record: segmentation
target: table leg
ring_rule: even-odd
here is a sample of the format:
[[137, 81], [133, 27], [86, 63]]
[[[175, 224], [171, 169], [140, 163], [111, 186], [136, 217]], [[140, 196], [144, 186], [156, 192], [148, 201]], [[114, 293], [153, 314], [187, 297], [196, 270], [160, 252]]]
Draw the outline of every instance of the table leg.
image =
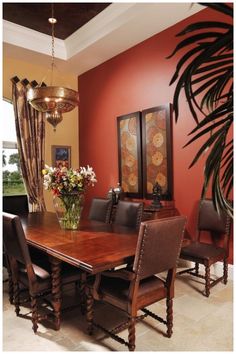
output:
[[80, 301], [81, 313], [84, 315], [86, 312], [86, 290], [87, 276], [86, 272], [82, 272], [81, 276], [80, 287]]
[[92, 290], [88, 287], [86, 287], [87, 303], [86, 313], [87, 321], [87, 326], [88, 324], [87, 330], [89, 335], [92, 335], [93, 331], [93, 316], [94, 310], [93, 312], [94, 299], [92, 294]]
[[61, 306], [61, 261], [53, 257], [49, 257], [50, 263], [51, 263], [52, 275], [52, 303], [54, 311], [54, 319], [55, 329], [58, 330], [60, 329]]

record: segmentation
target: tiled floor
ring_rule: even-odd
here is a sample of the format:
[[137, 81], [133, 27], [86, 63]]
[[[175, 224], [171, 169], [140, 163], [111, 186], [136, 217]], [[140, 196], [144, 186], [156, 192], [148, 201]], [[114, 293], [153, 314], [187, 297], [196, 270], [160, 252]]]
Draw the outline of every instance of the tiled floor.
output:
[[[136, 351], [233, 351], [233, 282], [231, 279], [226, 286], [220, 283], [211, 290], [210, 298], [205, 297], [198, 291], [204, 289], [198, 280], [192, 281], [190, 276], [186, 275], [177, 276], [174, 304], [174, 333], [170, 339], [164, 336], [165, 326], [149, 317], [136, 325]], [[6, 289], [6, 282], [3, 287], [3, 351], [88, 351], [128, 351], [126, 347], [107, 337], [98, 329], [91, 337], [86, 334], [86, 319], [81, 314], [79, 308], [63, 314], [61, 327], [60, 331], [55, 331], [46, 325], [40, 324], [36, 336], [32, 330], [31, 321], [20, 317], [16, 317], [13, 306], [9, 304]], [[95, 311], [97, 321], [108, 327], [117, 325], [118, 321], [123, 319], [123, 314], [115, 309], [103, 304], [96, 304]], [[149, 307], [158, 314], [165, 316], [165, 300]], [[68, 287], [66, 300], [71, 303], [72, 289]], [[120, 335], [125, 338], [127, 331], [123, 331]], [[26, 313], [27, 309], [23, 308], [21, 313]], [[73, 288], [73, 296], [75, 295]]]

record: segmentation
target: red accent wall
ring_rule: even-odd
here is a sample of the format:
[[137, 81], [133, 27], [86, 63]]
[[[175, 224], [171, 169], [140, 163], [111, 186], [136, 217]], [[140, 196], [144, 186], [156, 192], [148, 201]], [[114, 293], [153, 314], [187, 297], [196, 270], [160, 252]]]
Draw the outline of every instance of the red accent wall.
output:
[[[171, 102], [173, 98], [174, 87], [170, 87], [169, 83], [174, 72], [176, 64], [181, 53], [170, 59], [165, 59], [172, 52], [179, 40], [174, 36], [187, 25], [196, 21], [222, 20], [223, 16], [210, 9], [205, 9], [200, 12], [158, 34], [85, 73], [79, 77], [80, 108], [79, 131], [79, 146], [80, 166], [89, 165], [93, 167], [96, 173], [98, 181], [95, 187], [88, 190], [86, 198], [88, 207], [93, 196], [106, 196], [110, 186], [116, 186], [118, 179], [118, 165], [116, 117], [122, 115]], [[173, 161], [174, 195], [175, 204], [180, 213], [186, 215], [188, 219], [187, 230], [194, 233], [196, 222], [196, 206], [200, 196], [203, 180], [203, 172], [204, 160], [200, 161], [197, 165], [190, 169], [188, 167], [200, 146], [200, 140], [186, 148], [182, 148], [188, 140], [188, 134], [195, 125], [183, 96], [180, 107], [180, 116], [178, 122], [173, 124]], [[231, 248], [231, 264], [232, 262], [232, 246]]]

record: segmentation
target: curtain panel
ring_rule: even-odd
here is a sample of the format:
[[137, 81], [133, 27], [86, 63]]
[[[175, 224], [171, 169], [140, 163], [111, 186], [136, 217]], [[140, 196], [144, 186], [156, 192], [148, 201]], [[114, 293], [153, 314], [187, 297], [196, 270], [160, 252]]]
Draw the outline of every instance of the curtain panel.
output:
[[47, 210], [46, 209], [43, 193], [43, 181], [42, 170], [45, 164], [45, 123], [44, 114], [35, 110], [27, 101], [26, 95], [27, 93], [27, 88], [31, 86], [27, 79], [20, 81], [15, 78], [12, 79], [12, 96], [15, 118], [17, 141], [20, 163], [22, 174], [29, 200], [30, 210], [34, 212]]

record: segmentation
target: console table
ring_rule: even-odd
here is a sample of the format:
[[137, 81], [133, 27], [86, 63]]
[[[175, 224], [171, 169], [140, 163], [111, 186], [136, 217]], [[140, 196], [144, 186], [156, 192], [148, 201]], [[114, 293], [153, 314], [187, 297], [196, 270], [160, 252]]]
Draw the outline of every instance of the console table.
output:
[[[158, 209], [152, 206], [150, 202], [151, 201], [143, 201], [144, 203], [144, 211], [142, 221], [146, 221], [148, 220], [165, 218], [180, 215], [178, 210], [175, 208], [174, 201], [162, 201], [162, 208]], [[114, 220], [116, 209], [116, 205], [113, 205], [112, 218]], [[131, 199], [125, 199], [123, 200], [127, 201], [139, 202], [143, 200]]]
[[143, 221], [154, 219], [158, 219], [170, 217], [179, 215], [179, 213], [177, 209], [175, 208], [174, 204], [167, 205], [163, 205], [163, 207], [159, 209], [156, 208], [151, 205], [147, 205], [145, 204], [144, 208]]

